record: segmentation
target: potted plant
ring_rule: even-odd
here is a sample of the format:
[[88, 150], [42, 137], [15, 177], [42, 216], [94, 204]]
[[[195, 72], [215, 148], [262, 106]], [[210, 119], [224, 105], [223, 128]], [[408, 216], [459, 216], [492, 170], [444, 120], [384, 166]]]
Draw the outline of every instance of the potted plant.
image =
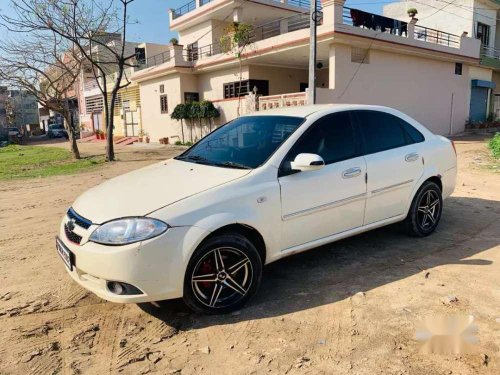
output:
[[96, 139], [102, 140], [105, 139], [104, 136], [104, 132], [102, 130], [98, 129], [95, 131]]
[[418, 12], [416, 8], [409, 8], [407, 11], [408, 16], [412, 18], [414, 18], [418, 13]]
[[143, 139], [146, 134], [144, 130], [141, 129], [138, 134], [138, 140], [139, 142], [143, 142]]
[[171, 38], [170, 41], [170, 43], [173, 45], [178, 45], [178, 43], [179, 43], [177, 38], [173, 37], [175, 38]]

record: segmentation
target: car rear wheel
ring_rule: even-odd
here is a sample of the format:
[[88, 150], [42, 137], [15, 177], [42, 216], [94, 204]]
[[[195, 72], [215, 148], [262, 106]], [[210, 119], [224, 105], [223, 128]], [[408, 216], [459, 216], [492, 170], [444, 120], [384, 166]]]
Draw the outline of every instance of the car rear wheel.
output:
[[421, 187], [414, 198], [407, 217], [405, 221], [405, 224], [408, 234], [419, 237], [424, 237], [429, 235], [434, 232], [439, 223], [441, 216], [443, 204], [441, 189], [439, 187], [436, 183], [427, 180]]
[[233, 234], [225, 234], [211, 238], [204, 243], [194, 253], [188, 265], [184, 282], [184, 302], [195, 311], [210, 314], [218, 314], [227, 313], [241, 308], [256, 292], [261, 282], [262, 270], [262, 261], [256, 248], [248, 239], [238, 233]]

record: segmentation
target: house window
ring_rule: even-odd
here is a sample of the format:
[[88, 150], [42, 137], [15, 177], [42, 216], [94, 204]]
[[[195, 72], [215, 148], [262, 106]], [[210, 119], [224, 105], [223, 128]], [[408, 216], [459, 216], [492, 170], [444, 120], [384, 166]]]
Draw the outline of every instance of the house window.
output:
[[159, 89], [160, 93], [164, 93], [164, 84], [161, 84], [159, 87]]
[[463, 66], [462, 63], [456, 63], [455, 66], [455, 74], [458, 75], [462, 75]]
[[489, 45], [490, 30], [490, 26], [487, 25], [479, 22], [477, 23], [476, 38], [481, 40], [482, 45], [487, 46]]
[[265, 96], [269, 95], [269, 80], [262, 80], [250, 79], [247, 80], [239, 81], [228, 83], [223, 84], [224, 95], [224, 99], [233, 98], [240, 96], [245, 96], [252, 92], [253, 92], [255, 86], [257, 89], [257, 94]]
[[351, 62], [356, 63], [369, 63], [369, 60], [368, 49], [360, 48], [356, 47], [352, 47], [351, 50]]
[[195, 92], [185, 92], [184, 95], [184, 102], [186, 103], [199, 102], [199, 93]]
[[168, 113], [168, 104], [167, 95], [161, 95], [160, 98], [161, 113], [163, 114]]

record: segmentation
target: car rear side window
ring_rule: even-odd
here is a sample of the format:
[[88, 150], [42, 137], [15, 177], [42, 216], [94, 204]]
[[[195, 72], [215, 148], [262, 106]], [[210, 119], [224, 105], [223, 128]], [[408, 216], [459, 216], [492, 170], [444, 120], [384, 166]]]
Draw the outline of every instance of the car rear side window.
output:
[[292, 148], [283, 162], [281, 170], [288, 173], [291, 169], [290, 162], [294, 160], [299, 153], [310, 153], [320, 155], [324, 160], [326, 164], [329, 164], [352, 158], [358, 155], [357, 147], [354, 132], [348, 112], [342, 112], [325, 116], [313, 124], [297, 142]]
[[407, 138], [399, 118], [388, 113], [372, 111], [356, 111], [356, 115], [363, 138], [364, 144], [364, 154], [371, 154], [400, 147], [404, 146], [408, 144]]
[[422, 133], [421, 133], [414, 127], [405, 121], [403, 120], [399, 120], [408, 136], [410, 142], [408, 143], [419, 143], [425, 141], [425, 138]]

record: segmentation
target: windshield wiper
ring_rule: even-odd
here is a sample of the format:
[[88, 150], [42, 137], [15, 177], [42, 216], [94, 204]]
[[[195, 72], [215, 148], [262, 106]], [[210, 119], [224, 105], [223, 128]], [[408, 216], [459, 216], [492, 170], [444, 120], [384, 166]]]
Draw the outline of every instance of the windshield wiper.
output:
[[197, 162], [208, 162], [208, 160], [206, 158], [199, 155], [188, 155], [184, 156], [179, 156], [174, 158], [177, 160], [189, 160]]
[[216, 165], [226, 167], [240, 169], [252, 169], [252, 168], [246, 165], [230, 161], [226, 161], [226, 162], [216, 164]]

